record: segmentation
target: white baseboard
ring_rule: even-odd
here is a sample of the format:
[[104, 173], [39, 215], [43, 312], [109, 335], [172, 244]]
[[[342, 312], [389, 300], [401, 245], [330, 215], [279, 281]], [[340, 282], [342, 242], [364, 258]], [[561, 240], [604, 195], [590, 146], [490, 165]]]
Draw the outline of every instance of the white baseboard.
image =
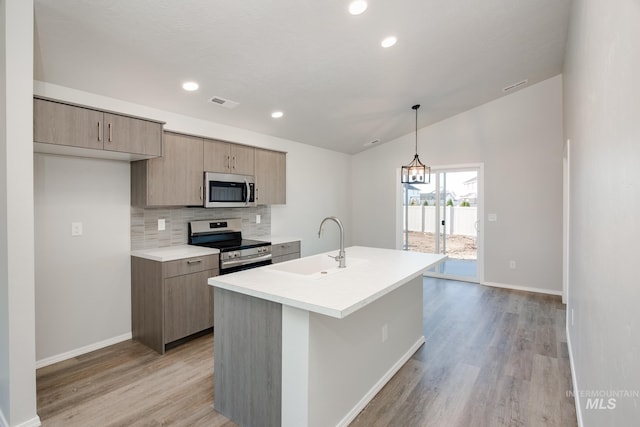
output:
[[103, 348], [132, 338], [132, 333], [130, 332], [125, 334], [107, 339], [93, 344], [76, 349], [60, 354], [36, 361], [36, 369], [37, 369], [56, 363]]
[[582, 412], [580, 401], [579, 389], [577, 384], [577, 380], [574, 362], [573, 353], [568, 323], [567, 322], [566, 329], [567, 343], [570, 362], [571, 373], [572, 377], [572, 382], [574, 394], [574, 398], [576, 413], [577, 417], [578, 427], [583, 427]]
[[563, 291], [552, 290], [541, 288], [530, 287], [514, 285], [500, 283], [494, 282], [489, 282], [485, 281], [480, 284], [488, 286], [508, 289], [525, 291], [530, 292], [561, 296]]
[[[39, 417], [35, 415], [35, 417], [31, 419], [16, 425], [13, 427], [37, 427], [41, 426], [41, 421]], [[9, 424], [4, 415], [1, 409], [0, 410], [0, 427], [9, 427]]]
[[424, 336], [421, 336], [410, 348], [383, 376], [347, 414], [337, 425], [338, 427], [348, 426], [387, 383], [425, 342]]

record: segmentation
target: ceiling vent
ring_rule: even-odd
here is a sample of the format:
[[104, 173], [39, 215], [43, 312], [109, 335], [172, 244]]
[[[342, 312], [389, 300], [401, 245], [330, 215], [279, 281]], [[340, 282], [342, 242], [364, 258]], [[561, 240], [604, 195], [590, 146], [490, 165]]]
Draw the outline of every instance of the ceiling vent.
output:
[[502, 91], [506, 93], [516, 89], [527, 84], [528, 83], [528, 79], [526, 79], [519, 82], [508, 86], [503, 88]]
[[380, 141], [377, 139], [370, 141], [363, 144], [364, 147], [372, 146], [379, 143]]
[[210, 99], [210, 102], [228, 109], [233, 109], [239, 105], [239, 103], [234, 101], [229, 100], [218, 96], [214, 96], [214, 97]]

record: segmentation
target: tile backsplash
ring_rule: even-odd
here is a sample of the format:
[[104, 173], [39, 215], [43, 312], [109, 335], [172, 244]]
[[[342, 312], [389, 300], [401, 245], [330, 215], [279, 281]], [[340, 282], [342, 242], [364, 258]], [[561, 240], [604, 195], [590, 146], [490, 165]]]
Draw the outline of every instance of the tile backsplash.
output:
[[[216, 208], [212, 209], [179, 207], [173, 208], [145, 208], [131, 207], [131, 249], [135, 250], [169, 246], [187, 243], [188, 223], [194, 220], [223, 219], [238, 218], [242, 219], [242, 231], [244, 236], [269, 236], [271, 231], [271, 206], [258, 206], [250, 208]], [[158, 219], [165, 219], [165, 231], [158, 231]], [[256, 225], [256, 215], [261, 215], [261, 223]]]

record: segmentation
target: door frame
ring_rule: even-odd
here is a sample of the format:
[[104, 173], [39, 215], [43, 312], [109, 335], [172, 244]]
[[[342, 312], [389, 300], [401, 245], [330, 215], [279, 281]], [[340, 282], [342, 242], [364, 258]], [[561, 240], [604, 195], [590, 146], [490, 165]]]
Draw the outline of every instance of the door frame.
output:
[[[461, 277], [455, 277], [443, 275], [436, 273], [429, 273], [428, 276], [433, 277], [437, 277], [476, 283], [484, 283], [484, 232], [485, 226], [484, 203], [484, 163], [472, 163], [445, 165], [437, 165], [431, 166], [431, 173], [462, 171], [472, 169], [478, 169], [478, 192], [477, 209], [478, 226], [477, 243], [477, 277], [473, 279]], [[396, 249], [403, 250], [403, 193], [403, 185], [400, 181], [400, 169], [397, 169], [396, 201]]]

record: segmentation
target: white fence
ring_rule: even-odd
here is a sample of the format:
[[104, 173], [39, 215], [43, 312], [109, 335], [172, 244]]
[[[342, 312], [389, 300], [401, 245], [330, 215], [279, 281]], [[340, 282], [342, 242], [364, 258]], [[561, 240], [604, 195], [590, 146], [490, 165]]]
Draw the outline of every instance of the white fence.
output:
[[[477, 207], [472, 207], [447, 206], [445, 207], [440, 207], [440, 221], [445, 220], [446, 233], [450, 234], [473, 236], [477, 236], [476, 224], [477, 218]], [[435, 228], [436, 206], [408, 206], [408, 219], [409, 231], [430, 232], [435, 234]], [[406, 219], [403, 215], [403, 225], [406, 231]]]

